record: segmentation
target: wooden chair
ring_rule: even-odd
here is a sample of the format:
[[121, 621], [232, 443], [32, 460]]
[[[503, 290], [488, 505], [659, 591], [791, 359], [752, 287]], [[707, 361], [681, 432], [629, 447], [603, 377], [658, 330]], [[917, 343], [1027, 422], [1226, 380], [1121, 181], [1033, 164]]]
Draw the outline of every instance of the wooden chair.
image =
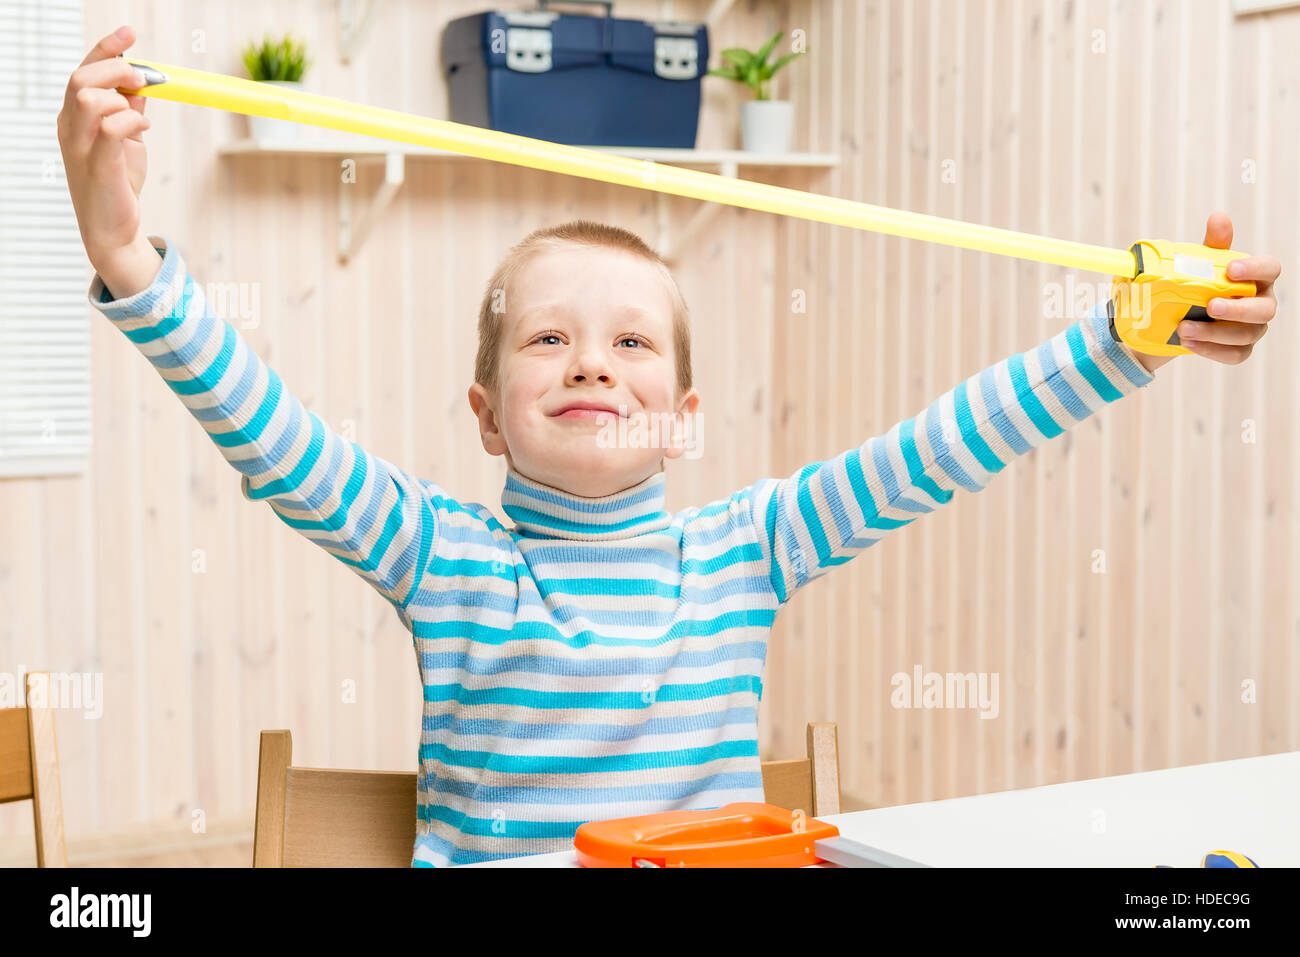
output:
[[[305, 768], [292, 766], [292, 737], [287, 729], [261, 732], [253, 857], [253, 867], [409, 867], [415, 840], [416, 773]], [[805, 810], [809, 816], [840, 813], [837, 736], [835, 723], [808, 723], [806, 758], [763, 762], [761, 767], [766, 802], [789, 808]]]
[[[50, 675], [44, 672], [27, 673], [24, 691], [24, 706], [0, 709], [0, 803], [31, 799], [33, 806], [37, 867], [67, 867], [60, 780], [56, 747], [53, 710], [49, 705]], [[32, 706], [34, 686], [40, 693], [34, 697], [39, 703]]]

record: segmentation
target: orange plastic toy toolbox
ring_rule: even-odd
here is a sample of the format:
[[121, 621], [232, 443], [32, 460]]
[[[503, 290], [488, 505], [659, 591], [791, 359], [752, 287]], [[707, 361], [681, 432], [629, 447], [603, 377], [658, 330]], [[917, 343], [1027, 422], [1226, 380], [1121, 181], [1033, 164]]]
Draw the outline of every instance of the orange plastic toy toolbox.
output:
[[574, 843], [579, 863], [585, 867], [801, 867], [824, 862], [843, 867], [918, 867], [927, 866], [841, 836], [834, 825], [768, 803], [738, 802], [715, 809], [675, 811], [585, 823], [578, 828]]

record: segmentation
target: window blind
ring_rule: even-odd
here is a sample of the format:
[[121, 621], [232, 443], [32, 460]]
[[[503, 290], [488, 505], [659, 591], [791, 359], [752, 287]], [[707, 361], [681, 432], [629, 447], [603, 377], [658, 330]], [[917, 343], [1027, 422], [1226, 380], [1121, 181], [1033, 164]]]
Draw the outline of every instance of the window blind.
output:
[[65, 180], [55, 126], [68, 78], [84, 56], [82, 0], [0, 0], [0, 130], [4, 130], [0, 156], [0, 477], [84, 472], [90, 450], [90, 307], [85, 298], [90, 274]]

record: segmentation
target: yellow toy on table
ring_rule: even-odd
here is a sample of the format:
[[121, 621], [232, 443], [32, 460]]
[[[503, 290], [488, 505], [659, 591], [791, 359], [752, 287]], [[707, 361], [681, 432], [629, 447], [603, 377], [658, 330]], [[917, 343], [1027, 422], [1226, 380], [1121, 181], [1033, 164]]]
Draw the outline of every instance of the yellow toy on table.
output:
[[[1251, 858], [1233, 851], [1217, 850], [1203, 856], [1200, 867], [1205, 868], [1255, 868], [1259, 866]], [[1156, 868], [1171, 868], [1173, 865], [1155, 865]]]

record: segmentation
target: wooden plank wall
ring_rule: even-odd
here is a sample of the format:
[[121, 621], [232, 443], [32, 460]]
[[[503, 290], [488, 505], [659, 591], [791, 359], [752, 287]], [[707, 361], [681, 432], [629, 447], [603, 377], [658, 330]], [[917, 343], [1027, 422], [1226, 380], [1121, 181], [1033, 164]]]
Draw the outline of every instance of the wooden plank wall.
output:
[[[768, 656], [761, 735], [766, 758], [801, 754], [806, 720], [838, 721], [845, 803], [893, 804], [1291, 749], [1300, 746], [1296, 383], [1294, 323], [1285, 314], [1246, 367], [1183, 358], [1157, 372], [1159, 382], [1013, 464], [976, 498], [965, 495], [805, 589], [782, 614]], [[419, 686], [408, 635], [370, 588], [239, 494], [237, 477], [130, 344], [94, 313], [94, 462], [88, 477], [0, 481], [0, 667], [103, 672], [105, 708], [98, 722], [60, 711], [58, 731], [70, 849], [96, 835], [233, 820], [251, 812], [260, 729], [293, 728], [297, 764], [364, 768], [412, 768], [418, 739]], [[1228, 0], [1163, 3], [1145, 0], [738, 1], [711, 39], [715, 48], [758, 44], [777, 29], [803, 30], [811, 53], [784, 71], [773, 92], [796, 102], [796, 148], [842, 154], [838, 171], [749, 173], [779, 185], [1109, 245], [1148, 235], [1199, 241], [1208, 210], [1230, 209], [1242, 248], [1296, 261], [1299, 76], [1286, 51], [1300, 43], [1300, 10], [1234, 18]], [[339, 172], [331, 159], [218, 158], [216, 149], [247, 132], [242, 117], [154, 101], [145, 207], [147, 228], [175, 240], [200, 281], [257, 294], [257, 321], [235, 325], [311, 409], [377, 454], [498, 510], [504, 463], [483, 453], [467, 404], [480, 288], [501, 255], [532, 228], [581, 215], [655, 235], [655, 195], [476, 161], [409, 160], [406, 185], [354, 264], [334, 261]], [[697, 505], [860, 444], [992, 362], [1043, 341], [1070, 321], [1043, 309], [1045, 284], [1067, 280], [1066, 271], [730, 208], [700, 233], [677, 273], [693, 314], [696, 377], [706, 413], [705, 457], [673, 464], [668, 507]], [[88, 7], [87, 44], [125, 21], [137, 26], [140, 56], [234, 74], [245, 39], [292, 27], [317, 55], [308, 89], [426, 115], [447, 115], [435, 44], [446, 20], [485, 8], [472, 0], [386, 2], [355, 61], [338, 63], [336, 4], [315, 0], [251, 4], [112, 1]], [[893, 710], [889, 677], [918, 664], [927, 670], [997, 673], [1001, 712]], [[740, 90], [706, 80], [699, 146], [738, 146]], [[28, 808], [0, 806], [0, 837], [20, 860], [32, 831]], [[619, 0], [620, 15], [701, 17], [707, 3]], [[685, 223], [694, 202], [670, 198], [674, 223]], [[1242, 704], [1242, 680], [1255, 681], [1257, 704]], [[791, 312], [797, 289], [807, 295], [807, 314]], [[1242, 443], [1247, 418], [1259, 439]]]
[[[812, 585], [787, 609], [770, 653], [765, 702], [767, 741], [778, 754], [798, 750], [803, 720], [839, 721], [844, 790], [873, 804], [905, 803], [1294, 749], [1300, 745], [1300, 624], [1296, 481], [1297, 378], [1290, 366], [1298, 338], [1283, 285], [1280, 320], [1249, 362], [1236, 368], [1188, 357], [1159, 369], [1156, 383], [1011, 465], [975, 498], [966, 493]], [[1164, 3], [1141, 0], [828, 2], [798, 6], [821, 50], [792, 94], [811, 145], [843, 152], [847, 162], [826, 178], [828, 194], [1116, 247], [1147, 236], [1200, 241], [1209, 211], [1230, 211], [1241, 250], [1276, 254], [1293, 275], [1297, 249], [1297, 65], [1283, 53], [1300, 41], [1300, 10], [1235, 17], [1227, 0]], [[1046, 302], [1051, 283], [1068, 292], [1102, 277], [788, 219], [782, 226], [775, 351], [775, 475], [836, 454], [920, 411], [938, 395], [1002, 357], [1037, 345], [1068, 324]], [[971, 710], [894, 709], [890, 703], [891, 675], [924, 671], [998, 674], [1001, 712], [992, 721]], [[808, 320], [782, 322], [782, 287], [814, 290]]]

